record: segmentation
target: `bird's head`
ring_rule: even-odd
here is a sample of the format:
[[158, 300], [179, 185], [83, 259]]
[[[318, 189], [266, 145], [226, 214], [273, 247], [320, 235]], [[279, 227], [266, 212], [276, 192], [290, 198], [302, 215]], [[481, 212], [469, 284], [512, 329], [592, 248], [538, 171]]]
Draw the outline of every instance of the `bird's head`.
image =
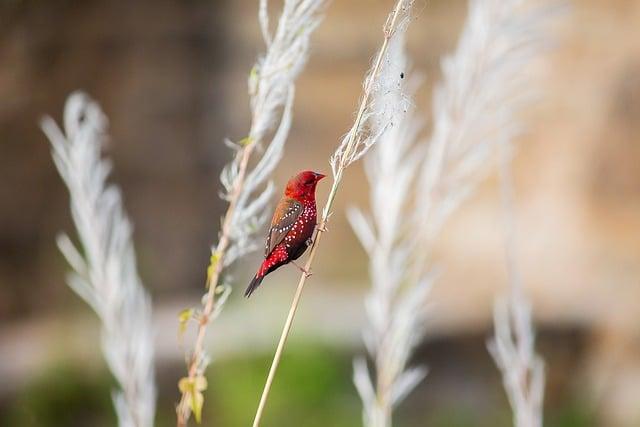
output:
[[325, 175], [311, 171], [302, 171], [288, 181], [285, 193], [286, 196], [296, 199], [305, 200], [315, 200], [315, 190], [318, 182], [325, 177]]

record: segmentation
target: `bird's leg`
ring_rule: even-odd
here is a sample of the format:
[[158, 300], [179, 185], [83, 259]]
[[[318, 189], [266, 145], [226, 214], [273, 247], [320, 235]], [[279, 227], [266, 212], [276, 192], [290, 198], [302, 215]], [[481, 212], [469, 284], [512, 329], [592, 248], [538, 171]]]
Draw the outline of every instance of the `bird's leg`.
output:
[[311, 276], [312, 274], [311, 272], [307, 270], [303, 267], [299, 265], [294, 261], [292, 259], [291, 263], [295, 265], [302, 273], [304, 273], [307, 278]]
[[313, 240], [312, 238], [308, 238], [305, 242], [306, 246], [308, 247], [312, 245], [313, 244]]

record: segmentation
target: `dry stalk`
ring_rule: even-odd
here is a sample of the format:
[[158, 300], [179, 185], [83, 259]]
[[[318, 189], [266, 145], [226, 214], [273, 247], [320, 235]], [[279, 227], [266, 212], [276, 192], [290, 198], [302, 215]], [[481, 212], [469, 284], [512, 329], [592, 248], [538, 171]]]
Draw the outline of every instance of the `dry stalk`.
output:
[[[237, 203], [246, 175], [249, 159], [256, 145], [255, 142], [248, 145], [235, 155], [241, 156], [238, 178], [235, 183], [228, 208], [225, 214], [219, 241], [215, 249], [212, 253], [210, 268], [207, 275], [206, 284], [207, 291], [205, 304], [199, 320], [196, 340], [188, 368], [188, 378], [190, 382], [195, 381], [203, 350], [207, 327], [215, 306], [216, 292], [224, 263], [224, 259], [230, 242], [231, 227]], [[182, 427], [186, 426], [191, 411], [187, 399], [187, 393], [183, 392], [177, 410], [177, 426]]]
[[[309, 39], [321, 20], [325, 0], [285, 0], [275, 30], [270, 32], [267, 0], [259, 0], [259, 19], [266, 50], [265, 54], [261, 56], [249, 75], [248, 84], [252, 114], [251, 127], [247, 137], [237, 143], [228, 143], [236, 152], [232, 162], [226, 166], [221, 175], [221, 180], [225, 190], [223, 197], [229, 204], [223, 220], [218, 242], [212, 249], [206, 280], [207, 291], [203, 298], [202, 307], [199, 311], [192, 309], [186, 310], [179, 316], [182, 326], [192, 318], [197, 320], [197, 330], [195, 343], [187, 365], [188, 375], [179, 382], [181, 396], [177, 409], [177, 427], [185, 427], [192, 412], [199, 423], [204, 399], [203, 392], [208, 386], [204, 374], [208, 361], [204, 346], [208, 326], [220, 311], [230, 291], [229, 287], [221, 279], [222, 270], [240, 257], [258, 247], [255, 233], [267, 220], [264, 213], [273, 192], [273, 185], [267, 181], [281, 158], [292, 120], [292, 112], [295, 89], [294, 83], [304, 67], [309, 51]], [[258, 146], [267, 146], [256, 160], [255, 165], [249, 166]]]
[[[368, 135], [364, 125], [367, 121], [370, 104], [370, 99], [375, 86], [392, 37], [398, 29], [402, 21], [400, 17], [407, 14], [412, 2], [411, 0], [398, 0], [393, 10], [389, 15], [383, 29], [384, 37], [382, 45], [375, 59], [373, 67], [365, 81], [363, 96], [360, 103], [354, 124], [332, 158], [333, 181], [331, 189], [322, 212], [322, 216], [307, 260], [304, 267], [305, 271], [310, 272], [322, 236], [327, 231], [326, 226], [330, 217], [333, 204], [345, 170], [352, 163], [362, 157], [380, 135]], [[297, 286], [295, 294], [276, 349], [260, 400], [253, 423], [253, 427], [259, 427], [270, 390], [295, 316], [304, 287], [309, 277], [308, 273], [302, 273]]]

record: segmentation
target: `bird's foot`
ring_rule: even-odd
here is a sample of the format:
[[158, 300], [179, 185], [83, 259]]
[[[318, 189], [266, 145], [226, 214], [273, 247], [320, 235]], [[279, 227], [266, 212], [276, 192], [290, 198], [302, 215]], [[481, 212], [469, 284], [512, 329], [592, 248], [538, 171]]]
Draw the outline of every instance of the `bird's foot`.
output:
[[312, 238], [308, 238], [305, 242], [306, 246], [308, 247], [312, 245], [313, 244], [313, 240]]
[[305, 278], [307, 278], [311, 276], [312, 274], [313, 273], [309, 271], [303, 267], [299, 265], [294, 261], [290, 261], [305, 275]]

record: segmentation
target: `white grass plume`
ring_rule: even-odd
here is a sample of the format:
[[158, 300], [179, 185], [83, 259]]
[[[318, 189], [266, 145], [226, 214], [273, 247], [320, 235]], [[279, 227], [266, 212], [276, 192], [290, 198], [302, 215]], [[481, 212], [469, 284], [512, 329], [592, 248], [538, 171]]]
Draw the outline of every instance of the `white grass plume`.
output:
[[[310, 48], [310, 36], [322, 20], [326, 0], [285, 0], [275, 33], [270, 32], [267, 0], [261, 0], [259, 6], [259, 20], [267, 50], [264, 56], [260, 57], [250, 74], [248, 84], [252, 117], [251, 128], [247, 138], [237, 145], [229, 144], [237, 150], [242, 150], [243, 146], [256, 144], [264, 145], [266, 138], [270, 136], [271, 140], [255, 165], [246, 170], [246, 175], [242, 181], [242, 188], [236, 198], [231, 230], [232, 242], [225, 258], [225, 266], [261, 245], [254, 235], [270, 218], [266, 212], [275, 188], [269, 179], [283, 155], [285, 143], [290, 130], [295, 89], [294, 83], [306, 64]], [[231, 200], [241, 167], [242, 156], [236, 155], [233, 162], [224, 168], [221, 179], [226, 191], [224, 199]], [[269, 135], [275, 126], [276, 132]]]
[[153, 328], [150, 299], [138, 276], [134, 249], [131, 237], [132, 230], [123, 208], [120, 189], [106, 183], [111, 167], [110, 162], [102, 158], [101, 154], [106, 136], [107, 120], [97, 104], [84, 93], [74, 92], [68, 97], [64, 112], [64, 133], [49, 116], [42, 120], [41, 127], [51, 143], [54, 162], [69, 191], [72, 217], [78, 234], [80, 250], [65, 233], [57, 238], [59, 248], [73, 269], [68, 278], [69, 286], [92, 307], [102, 322], [102, 351], [109, 367], [120, 388], [113, 395], [119, 427], [152, 427], [154, 418], [156, 390], [154, 376]]
[[239, 142], [225, 141], [235, 151], [233, 159], [222, 171], [221, 180], [224, 190], [222, 197], [230, 204], [223, 219], [218, 242], [211, 248], [211, 260], [207, 272], [206, 285], [208, 289], [202, 300], [202, 308], [186, 310], [186, 316], [181, 315], [181, 322], [193, 317], [199, 322], [195, 345], [187, 361], [188, 376], [180, 380], [181, 399], [177, 409], [178, 426], [186, 426], [192, 411], [198, 423], [204, 399], [203, 392], [207, 385], [204, 373], [210, 360], [203, 346], [208, 325], [221, 311], [230, 291], [228, 284], [220, 282], [222, 270], [241, 257], [261, 246], [256, 234], [269, 219], [268, 209], [274, 190], [270, 177], [283, 155], [292, 120], [295, 82], [305, 65], [308, 57], [310, 36], [322, 19], [326, 0], [285, 0], [274, 33], [270, 28], [267, 0], [259, 0], [259, 21], [267, 52], [256, 63], [249, 75], [248, 87], [252, 117], [248, 135]]
[[364, 339], [369, 353], [374, 362], [375, 380], [371, 377], [365, 359], [357, 359], [354, 363], [354, 381], [363, 402], [364, 425], [375, 427], [390, 426], [393, 408], [415, 387], [427, 373], [423, 367], [407, 368], [409, 359], [424, 330], [423, 310], [431, 279], [425, 276], [412, 284], [408, 284], [412, 261], [410, 255], [415, 234], [412, 225], [405, 221], [414, 196], [412, 191], [424, 151], [418, 144], [423, 123], [417, 116], [410, 99], [418, 88], [420, 78], [412, 75], [404, 50], [404, 34], [399, 34], [390, 46], [388, 55], [380, 75], [379, 89], [373, 94], [369, 116], [372, 121], [371, 132], [361, 145], [363, 151], [369, 149], [368, 139], [375, 142], [365, 160], [365, 168], [371, 188], [371, 214], [367, 215], [358, 209], [348, 210], [349, 220], [370, 259], [370, 275], [372, 286], [365, 303], [368, 324], [364, 332]]
[[531, 313], [531, 305], [525, 296], [522, 282], [516, 260], [516, 244], [513, 178], [511, 172], [511, 158], [508, 154], [507, 150], [503, 150], [500, 176], [505, 228], [505, 258], [510, 289], [508, 295], [497, 299], [494, 308], [494, 319], [495, 335], [486, 345], [501, 373], [504, 387], [512, 409], [514, 427], [543, 427], [543, 403], [545, 379], [545, 365], [543, 360], [535, 351], [535, 337]]
[[549, 10], [544, 2], [533, 0], [469, 0], [469, 13], [456, 52], [443, 60], [443, 82], [436, 87], [433, 104], [434, 124], [431, 139], [420, 141], [421, 122], [413, 110], [401, 115], [398, 126], [382, 136], [366, 164], [371, 188], [371, 216], [352, 209], [349, 215], [352, 225], [371, 260], [370, 269], [372, 288], [366, 300], [368, 324], [364, 340], [375, 365], [375, 386], [364, 360], [355, 360], [354, 380], [364, 404], [365, 426], [390, 426], [393, 407], [418, 383], [425, 373], [422, 368], [406, 369], [407, 362], [424, 329], [424, 308], [432, 280], [430, 255], [432, 246], [446, 220], [460, 205], [483, 178], [501, 148], [507, 147], [519, 130], [517, 116], [534, 94], [528, 67], [541, 56]]
[[[391, 128], [384, 133], [365, 160], [365, 167], [371, 188], [371, 215], [353, 208], [348, 211], [349, 220], [370, 259], [371, 290], [367, 296], [365, 305], [368, 322], [364, 332], [364, 340], [368, 351], [374, 363], [375, 380], [371, 377], [365, 359], [357, 359], [354, 363], [354, 381], [364, 405], [363, 417], [365, 425], [379, 427], [391, 425], [392, 410], [427, 375], [424, 367], [407, 368], [408, 362], [415, 347], [422, 337], [425, 328], [424, 308], [432, 279], [426, 275], [416, 282], [412, 282], [409, 273], [412, 269], [411, 249], [414, 245], [415, 231], [406, 218], [414, 197], [413, 188], [423, 154], [419, 138], [423, 123], [417, 116], [413, 106], [406, 106], [406, 110], [394, 111]], [[412, 75], [400, 50], [394, 62], [407, 75]], [[413, 95], [418, 86], [418, 78], [411, 77], [407, 83], [409, 95]], [[408, 104], [408, 99], [397, 92], [397, 105]], [[400, 80], [400, 71], [392, 73]]]
[[514, 427], [543, 427], [543, 404], [545, 381], [545, 362], [535, 351], [535, 333], [532, 318], [532, 307], [524, 292], [522, 280], [516, 259], [517, 250], [512, 162], [509, 147], [510, 140], [501, 145], [500, 180], [501, 196], [505, 227], [504, 240], [505, 262], [509, 287], [508, 294], [497, 298], [494, 307], [494, 335], [487, 343], [487, 347], [502, 375], [502, 380], [512, 411]]
[[[323, 234], [327, 231], [326, 226], [332, 211], [333, 204], [345, 171], [351, 164], [359, 159], [391, 129], [397, 125], [395, 111], [406, 107], [399, 82], [401, 78], [401, 66], [398, 62], [398, 55], [404, 44], [404, 35], [409, 23], [409, 15], [414, 1], [408, 0], [397, 0], [383, 28], [384, 38], [382, 45], [364, 81], [364, 90], [353, 126], [342, 140], [330, 160], [333, 174], [333, 182], [319, 222], [316, 235], [311, 247], [304, 269], [310, 271]], [[254, 419], [253, 427], [259, 426], [266, 403], [300, 300], [304, 287], [309, 275], [304, 272], [300, 278], [267, 378]]]
[[[519, 116], [537, 95], [538, 87], [532, 71], [539, 60], [543, 58], [550, 41], [550, 22], [556, 15], [560, 3], [544, 0], [470, 0], [468, 15], [456, 51], [442, 61], [443, 81], [436, 89], [433, 103], [434, 127], [425, 166], [420, 177], [420, 187], [424, 195], [416, 210], [416, 216], [423, 221], [425, 238], [418, 251], [426, 262], [432, 241], [447, 218], [477, 186], [501, 153], [504, 159], [509, 159], [513, 139], [521, 132], [522, 124]], [[496, 336], [489, 347], [502, 373], [506, 391], [512, 404], [516, 427], [539, 427], [542, 419], [542, 398], [544, 379], [541, 359], [534, 354], [534, 344], [529, 306], [519, 290], [514, 290], [508, 303], [500, 302], [495, 306]], [[524, 369], [531, 378], [522, 383]]]
[[369, 149], [376, 143], [389, 127], [393, 125], [392, 120], [397, 118], [396, 111], [407, 109], [406, 100], [395, 95], [400, 89], [398, 81], [401, 80], [402, 67], [395, 62], [404, 45], [404, 35], [410, 22], [410, 12], [414, 1], [398, 1], [393, 12], [389, 17], [384, 29], [386, 38], [384, 43], [372, 67], [367, 74], [363, 82], [364, 92], [363, 99], [353, 125], [343, 138], [330, 160], [334, 179], [340, 181], [343, 170], [366, 154]]
[[456, 51], [442, 61], [443, 81], [436, 87], [433, 102], [434, 122], [427, 161], [420, 178], [420, 186], [428, 197], [424, 197], [415, 214], [428, 224], [428, 237], [438, 231], [444, 221], [474, 189], [495, 162], [499, 146], [512, 140], [521, 130], [517, 117], [524, 107], [529, 105], [535, 93], [530, 66], [540, 59], [545, 48], [548, 19], [552, 14], [547, 0], [470, 0], [468, 14]]
[[543, 427], [543, 404], [545, 381], [545, 366], [544, 361], [535, 351], [535, 335], [531, 318], [531, 305], [522, 292], [514, 291], [510, 295], [497, 299], [494, 309], [494, 319], [495, 335], [488, 343], [488, 348], [502, 375], [503, 384], [511, 407], [514, 427]]

